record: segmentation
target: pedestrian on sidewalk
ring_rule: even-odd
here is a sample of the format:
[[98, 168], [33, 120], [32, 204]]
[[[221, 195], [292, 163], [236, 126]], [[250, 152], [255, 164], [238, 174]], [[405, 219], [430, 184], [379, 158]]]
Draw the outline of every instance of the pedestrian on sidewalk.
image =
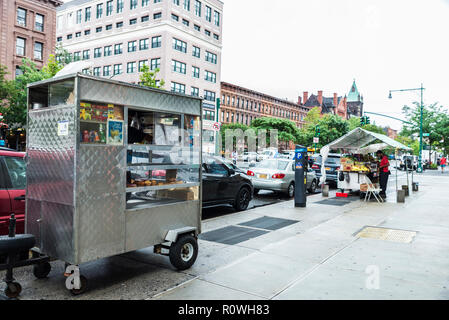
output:
[[380, 182], [381, 191], [379, 194], [381, 197], [386, 198], [386, 191], [388, 182], [389, 174], [390, 176], [389, 165], [389, 161], [387, 156], [380, 150], [379, 149], [376, 153], [377, 156], [380, 161], [379, 169], [380, 171], [379, 184]]
[[444, 170], [446, 166], [447, 162], [446, 156], [443, 156], [440, 161], [441, 171], [442, 169], [442, 175], [444, 172]]

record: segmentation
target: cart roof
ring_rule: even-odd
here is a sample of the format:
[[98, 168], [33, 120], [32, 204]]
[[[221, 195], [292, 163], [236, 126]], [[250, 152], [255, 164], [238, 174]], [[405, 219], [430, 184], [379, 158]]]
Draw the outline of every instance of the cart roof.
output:
[[346, 149], [352, 151], [356, 151], [361, 149], [370, 150], [367, 146], [378, 139], [381, 143], [374, 145], [380, 149], [376, 150], [383, 149], [390, 147], [405, 150], [410, 150], [412, 149], [402, 144], [397, 141], [390, 138], [385, 135], [368, 131], [361, 128], [357, 128], [338, 139], [323, 147], [323, 149], [330, 149], [328, 150], [337, 149]]

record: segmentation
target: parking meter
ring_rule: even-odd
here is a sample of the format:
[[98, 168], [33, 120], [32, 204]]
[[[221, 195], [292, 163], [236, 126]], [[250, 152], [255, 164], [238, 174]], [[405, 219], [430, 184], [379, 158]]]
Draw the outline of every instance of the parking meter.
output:
[[307, 148], [301, 145], [297, 145], [295, 151], [295, 207], [306, 207], [306, 180], [308, 168], [308, 159]]

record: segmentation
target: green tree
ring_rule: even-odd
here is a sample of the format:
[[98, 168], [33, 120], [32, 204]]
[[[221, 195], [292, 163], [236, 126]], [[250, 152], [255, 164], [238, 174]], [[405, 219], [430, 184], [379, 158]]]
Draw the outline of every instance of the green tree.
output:
[[[294, 122], [286, 119], [280, 119], [268, 117], [262, 117], [254, 119], [251, 123], [251, 128], [267, 130], [267, 133], [272, 129], [278, 130], [278, 138], [280, 141], [287, 142], [291, 141], [295, 142], [295, 143], [299, 141], [300, 135], [300, 131]], [[269, 139], [269, 134], [267, 134], [267, 139]]]
[[151, 71], [147, 65], [146, 65], [141, 68], [140, 83], [143, 87], [144, 86], [155, 88], [162, 89], [165, 84], [165, 82], [162, 78], [158, 84], [157, 73], [161, 71], [159, 70], [161, 69], [157, 68], [153, 71]]
[[321, 113], [320, 108], [316, 107], [314, 107], [309, 111], [304, 119], [305, 125], [307, 129], [315, 129], [316, 126], [319, 122], [321, 118]]

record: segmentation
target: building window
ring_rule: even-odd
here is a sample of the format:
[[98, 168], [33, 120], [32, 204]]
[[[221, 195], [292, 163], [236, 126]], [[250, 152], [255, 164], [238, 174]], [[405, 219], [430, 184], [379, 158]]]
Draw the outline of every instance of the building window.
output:
[[61, 42], [62, 41], [62, 37], [57, 37], [57, 42]]
[[85, 22], [86, 22], [90, 21], [91, 17], [91, 7], [87, 7], [86, 9], [85, 7]]
[[211, 82], [216, 83], [216, 73], [211, 72], [209, 71], [205, 71], [205, 80]]
[[100, 58], [101, 56], [101, 48], [95, 48], [94, 51], [94, 58]]
[[209, 30], [205, 30], [205, 34], [208, 36], [211, 36], [211, 32]]
[[175, 60], [172, 60], [172, 69], [175, 73], [176, 72], [183, 74], [186, 74], [186, 64]]
[[70, 35], [67, 35], [67, 39], [69, 40], [72, 39], [73, 35], [72, 37], [72, 34], [68, 34]]
[[136, 9], [138, 4], [138, 0], [130, 0], [130, 8], [131, 10]]
[[188, 11], [190, 11], [190, 0], [184, 0], [184, 9]]
[[149, 17], [147, 14], [146, 16], [142, 16], [141, 18], [141, 22], [145, 22], [149, 21]]
[[149, 0], [142, 0], [142, 7], [148, 6], [149, 4]]
[[162, 0], [154, 0], [154, 3], [161, 3]]
[[114, 53], [115, 55], [122, 54], [123, 50], [122, 48], [122, 44], [115, 44], [114, 49]]
[[108, 24], [110, 25], [106, 25], [106, 30], [111, 30], [112, 28], [112, 24]]
[[122, 73], [122, 64], [115, 64], [114, 67], [114, 75], [118, 75]]
[[77, 38], [81, 36], [81, 32], [77, 32], [75, 35], [76, 39]]
[[23, 38], [18, 37], [16, 40], [16, 55], [21, 56], [25, 56], [25, 50], [26, 40]]
[[26, 25], [27, 11], [25, 9], [19, 8], [17, 10], [17, 20], [16, 20], [18, 25], [26, 27]]
[[123, 22], [117, 22], [116, 24], [116, 28], [120, 28], [123, 27]]
[[40, 14], [36, 14], [35, 19], [35, 29], [38, 31], [43, 32], [44, 30], [44, 16]]
[[201, 31], [201, 27], [200, 26], [195, 24], [194, 27], [195, 30], [199, 32]]
[[207, 110], [203, 110], [203, 119], [206, 120], [214, 120], [215, 118], [215, 112], [213, 111]]
[[41, 60], [42, 60], [42, 53], [44, 50], [44, 44], [40, 42], [35, 42], [34, 45], [34, 59]]
[[191, 95], [197, 97], [199, 97], [199, 88], [195, 87], [191, 87]]
[[110, 76], [111, 74], [111, 67], [110, 65], [108, 66], [104, 66], [103, 69], [103, 76]]
[[204, 90], [204, 99], [208, 101], [215, 102], [216, 94], [215, 92], [207, 91], [209, 90]]
[[153, 71], [157, 69], [160, 69], [161, 61], [161, 59], [159, 58], [153, 58], [155, 59], [151, 59], [151, 64], [150, 68], [152, 72]]
[[136, 24], [137, 22], [137, 18], [133, 18], [135, 19], [130, 19], [129, 24], [132, 25]]
[[96, 18], [98, 19], [102, 17], [103, 11], [103, 4], [101, 3], [99, 4], [97, 4], [96, 9]]
[[198, 78], [199, 80], [200, 76], [200, 68], [193, 66], [192, 67], [192, 75], [194, 78]]
[[205, 17], [206, 21], [211, 22], [212, 16], [212, 9], [208, 6], [206, 6], [206, 13]]
[[173, 4], [177, 5], [178, 7], [180, 4], [180, 0], [173, 0]]
[[214, 64], [217, 64], [217, 55], [212, 53], [208, 51], [206, 51], [206, 61]]
[[135, 73], [136, 71], [136, 62], [128, 62], [127, 65], [127, 73]]
[[96, 76], [100, 76], [101, 68], [99, 67], [95, 67], [93, 70], [93, 75]]
[[87, 60], [90, 59], [90, 50], [84, 50], [83, 53], [83, 60]]
[[193, 51], [192, 55], [197, 58], [200, 58], [201, 54], [201, 49], [199, 47], [193, 46]]
[[202, 3], [200, 1], [196, 0], [195, 1], [195, 15], [198, 15], [196, 16], [201, 17], [201, 11]]
[[178, 83], [174, 82], [172, 82], [171, 85], [171, 91], [174, 92], [178, 93], [185, 94], [185, 85], [183, 84]]
[[184, 19], [183, 18], [182, 22], [184, 25], [188, 27], [190, 23], [188, 20]]
[[90, 29], [84, 31], [84, 35], [87, 35], [85, 36], [90, 35]]
[[220, 26], [220, 13], [216, 11], [214, 11], [214, 23], [216, 26]]
[[157, 37], [152, 37], [152, 48], [156, 48], [161, 47], [162, 43], [162, 37], [160, 36], [155, 36]]
[[145, 50], [149, 49], [149, 39], [141, 39], [139, 42], [139, 49], [141, 50]]
[[176, 21], [179, 21], [179, 16], [175, 15], [176, 14], [171, 14], [172, 19]]
[[76, 23], [79, 24], [81, 23], [82, 19], [82, 9], [78, 9], [80, 10], [77, 10], [76, 19]]
[[19, 67], [21, 66], [16, 66], [15, 73], [15, 77], [17, 77], [23, 75], [23, 72], [21, 68]]
[[148, 65], [148, 60], [141, 60], [140, 62], [139, 60], [138, 67], [138, 71], [141, 72], [143, 67]]
[[[123, 12], [124, 5], [124, 1], [122, 0], [117, 0], [117, 13], [119, 13]], [[114, 67], [115, 69], [115, 66]]]
[[174, 49], [181, 52], [186, 53], [187, 53], [187, 43], [178, 39], [174, 38], [173, 39], [173, 49]]
[[162, 13], [160, 11], [159, 13], [155, 13], [153, 16], [153, 19], [156, 20], [161, 18], [162, 17]]
[[135, 52], [137, 49], [137, 41], [132, 41], [128, 42], [128, 52]]
[[108, 16], [112, 15], [113, 9], [113, 0], [109, 1], [108, 1], [106, 5], [106, 16]]
[[74, 56], [73, 61], [79, 61], [81, 58], [80, 54], [82, 53], [80, 52], [74, 52]]
[[105, 57], [113, 55], [112, 54], [112, 47], [111, 45], [109, 46], [105, 46], [104, 49], [104, 55]]
[[96, 33], [102, 32], [102, 27], [97, 27], [96, 29]]
[[219, 35], [218, 35], [214, 33], [213, 36], [215, 40], [219, 40]]

